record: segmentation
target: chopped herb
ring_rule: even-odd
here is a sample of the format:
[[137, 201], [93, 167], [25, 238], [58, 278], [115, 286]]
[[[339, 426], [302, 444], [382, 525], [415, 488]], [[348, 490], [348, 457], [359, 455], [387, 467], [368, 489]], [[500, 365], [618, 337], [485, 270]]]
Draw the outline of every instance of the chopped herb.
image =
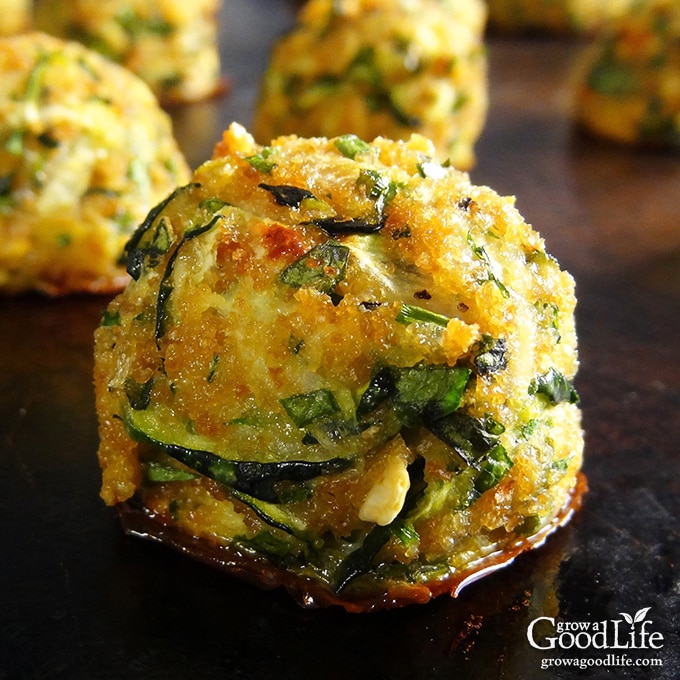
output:
[[183, 76], [178, 73], [172, 73], [160, 79], [160, 88], [164, 90], [169, 90], [176, 87], [180, 86], [184, 79]]
[[178, 173], [178, 169], [177, 164], [175, 159], [171, 157], [164, 159], [163, 164], [169, 173], [174, 177], [176, 177]]
[[109, 309], [105, 309], [102, 314], [102, 317], [100, 323], [100, 327], [106, 327], [119, 326], [121, 321], [120, 313], [118, 310], [110, 311]]
[[411, 128], [420, 126], [420, 119], [407, 113], [395, 102], [391, 92], [385, 86], [385, 80], [378, 65], [374, 47], [370, 46], [362, 46], [356, 53], [348, 67], [345, 80], [361, 84], [366, 92], [364, 98], [367, 108], [371, 111], [387, 111], [399, 125]]
[[540, 515], [531, 515], [526, 517], [517, 530], [521, 534], [527, 536], [531, 536], [537, 532], [541, 525], [541, 519]]
[[508, 290], [505, 286], [495, 275], [492, 271], [490, 258], [489, 258], [485, 248], [477, 244], [473, 241], [470, 233], [468, 231], [467, 238], [468, 243], [476, 257], [487, 265], [487, 278], [483, 281], [492, 281], [498, 288], [504, 298], [509, 298], [510, 294]]
[[356, 185], [365, 188], [367, 197], [374, 199], [378, 199], [385, 195], [390, 190], [393, 197], [395, 190], [392, 183], [383, 175], [375, 170], [368, 168], [364, 168], [360, 170]]
[[127, 177], [132, 181], [139, 186], [144, 186], [148, 184], [149, 180], [148, 173], [143, 163], [140, 159], [134, 158], [129, 164], [127, 172]]
[[505, 476], [513, 465], [513, 462], [502, 445], [498, 444], [491, 450], [486, 459], [482, 464], [480, 472], [475, 483], [475, 488], [480, 494], [496, 486]]
[[57, 235], [57, 246], [60, 248], [66, 248], [72, 243], [73, 239], [72, 235], [67, 233], [62, 233]]
[[166, 37], [170, 35], [175, 31], [175, 27], [161, 16], [157, 15], [146, 18], [139, 15], [131, 9], [127, 9], [120, 12], [116, 15], [115, 19], [128, 35], [135, 39], [146, 34], [156, 35], [162, 37]]
[[552, 264], [558, 265], [556, 258], [548, 253], [541, 249], [532, 249], [530, 252], [526, 253], [525, 258], [527, 263], [535, 263], [540, 266], [544, 266], [549, 263], [554, 263]]
[[263, 147], [259, 153], [246, 157], [245, 160], [253, 167], [262, 173], [269, 174], [276, 165], [276, 161], [269, 159], [274, 153], [274, 149], [271, 147]]
[[213, 214], [217, 212], [225, 206], [229, 205], [228, 203], [219, 198], [215, 197], [205, 199], [201, 200], [199, 204], [199, 208], [206, 210], [208, 212]]
[[396, 318], [398, 322], [406, 325], [417, 322], [432, 323], [442, 327], [446, 327], [450, 319], [443, 315], [439, 314], [418, 306], [402, 303], [400, 310]]
[[211, 362], [209, 367], [208, 372], [206, 379], [208, 383], [212, 382], [214, 378], [220, 358], [220, 354], [215, 354]]
[[375, 201], [374, 209], [378, 218], [383, 218], [385, 207], [392, 201], [398, 190], [398, 184], [376, 171], [371, 169], [362, 169], [357, 180], [357, 185], [365, 187], [367, 196]]
[[451, 109], [453, 113], [459, 112], [469, 101], [470, 99], [467, 93], [459, 92], [456, 97]]
[[473, 240], [469, 231], [467, 235], [467, 240], [468, 244], [476, 257], [484, 262], [484, 263], [489, 264], [490, 262], [488, 256], [484, 247], [476, 244]]
[[24, 141], [25, 131], [21, 130], [13, 130], [5, 143], [5, 149], [10, 153], [14, 155], [21, 155], [24, 151]]
[[467, 211], [473, 203], [474, 202], [471, 197], [463, 197], [458, 201], [457, 206], [461, 209]]
[[558, 305], [552, 302], [536, 302], [536, 308], [543, 312], [543, 316], [547, 318], [550, 326], [555, 332], [556, 337], [555, 341], [558, 345], [561, 341], [561, 335], [559, 331], [559, 313], [560, 313]]
[[332, 392], [327, 389], [321, 389], [310, 392], [291, 396], [286, 398], [280, 399], [280, 403], [298, 428], [303, 428], [313, 422], [322, 419], [332, 417], [340, 413], [340, 408]]
[[151, 393], [154, 383], [154, 378], [152, 377], [144, 383], [139, 383], [130, 376], [126, 378], [124, 383], [125, 393], [131, 408], [135, 410], [145, 410], [149, 406], [151, 398]]
[[273, 196], [277, 204], [288, 207], [299, 208], [303, 200], [307, 198], [315, 198], [311, 191], [301, 188], [288, 185], [272, 185], [261, 182], [258, 186], [270, 192]]
[[349, 65], [347, 71], [347, 77], [356, 82], [368, 83], [374, 87], [379, 87], [381, 80], [381, 74], [375, 62], [375, 49], [371, 46], [362, 46], [357, 51]]
[[590, 71], [587, 78], [587, 85], [591, 90], [600, 94], [617, 97], [628, 97], [640, 91], [640, 84], [633, 69], [630, 65], [618, 60], [613, 49], [606, 52], [600, 61]]
[[419, 535], [412, 523], [404, 520], [396, 520], [392, 529], [392, 533], [400, 542], [405, 547], [416, 546], [419, 540]]
[[291, 110], [300, 115], [304, 115], [334, 93], [343, 82], [338, 75], [330, 73], [323, 73], [312, 79], [295, 74], [287, 78], [282, 85], [282, 92], [288, 98]]
[[546, 373], [538, 377], [531, 382], [528, 390], [530, 395], [538, 394], [543, 396], [552, 404], [557, 404], [565, 401], [572, 404], [579, 403], [579, 396], [572, 383], [560, 372], [554, 368], [550, 368]]
[[569, 464], [569, 460], [566, 458], [563, 459], [552, 461], [550, 468], [555, 471], [561, 472], [565, 472], [568, 468]]
[[523, 439], [527, 440], [531, 438], [536, 430], [541, 424], [541, 421], [538, 419], [531, 419], [521, 427], [520, 431], [520, 435]]
[[385, 93], [385, 95], [381, 98], [384, 106], [390, 113], [397, 123], [408, 128], [418, 128], [421, 124], [421, 119], [417, 116], [408, 113], [401, 108], [394, 100], [391, 93]]
[[413, 426], [424, 420], [435, 420], [451, 413], [458, 408], [470, 375], [469, 369], [442, 365], [430, 365], [422, 363], [409, 367], [385, 366], [376, 373], [361, 397], [357, 409], [357, 418], [364, 417], [388, 398], [392, 407], [403, 424], [407, 426]]
[[52, 55], [46, 52], [41, 52], [36, 62], [34, 67], [30, 73], [27, 80], [24, 96], [25, 101], [30, 102], [37, 102], [41, 95], [42, 91], [42, 80]]
[[313, 248], [300, 258], [287, 267], [280, 275], [280, 281], [286, 285], [296, 288], [310, 286], [322, 292], [330, 295], [337, 284], [341, 282], [345, 277], [346, 268], [349, 255], [349, 248], [335, 241], [330, 240]]
[[339, 137], [334, 140], [334, 143], [337, 149], [345, 156], [349, 158], [354, 159], [357, 154], [367, 152], [371, 146], [354, 134], [347, 134]]
[[494, 374], [504, 370], [507, 366], [506, 351], [507, 353], [507, 341], [503, 338], [494, 339], [492, 336], [484, 335], [479, 345], [477, 354], [474, 359], [474, 364], [477, 370], [478, 374], [484, 376]]

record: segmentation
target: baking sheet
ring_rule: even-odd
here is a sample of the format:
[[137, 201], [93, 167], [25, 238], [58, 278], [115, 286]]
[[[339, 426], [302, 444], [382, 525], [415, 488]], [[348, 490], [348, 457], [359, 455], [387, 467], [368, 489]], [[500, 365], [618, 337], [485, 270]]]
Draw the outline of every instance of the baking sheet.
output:
[[[445, 596], [427, 605], [358, 616], [337, 610], [303, 611], [281, 591], [263, 592], [155, 544], [123, 536], [115, 513], [98, 499], [97, 433], [92, 390], [92, 335], [107, 299], [83, 296], [54, 301], [31, 295], [0, 301], [0, 678], [122, 679], [227, 678], [257, 680], [294, 678], [424, 680], [443, 678], [528, 680], [550, 678], [680, 678], [680, 484], [678, 470], [680, 447], [680, 157], [672, 154], [631, 151], [591, 140], [574, 130], [569, 118], [569, 71], [581, 44], [567, 39], [513, 39], [490, 37], [491, 108], [471, 179], [517, 197], [518, 208], [546, 239], [548, 249], [577, 280], [581, 369], [576, 382], [583, 404], [589, 490], [582, 512], [539, 550], [519, 557], [511, 566], [468, 587], [457, 600]], [[259, 79], [273, 40], [292, 23], [296, 2], [280, 0], [227, 0], [223, 11], [222, 56], [231, 87], [227, 97], [174, 111], [177, 134], [192, 166], [207, 158], [222, 129], [233, 119], [249, 125]]]

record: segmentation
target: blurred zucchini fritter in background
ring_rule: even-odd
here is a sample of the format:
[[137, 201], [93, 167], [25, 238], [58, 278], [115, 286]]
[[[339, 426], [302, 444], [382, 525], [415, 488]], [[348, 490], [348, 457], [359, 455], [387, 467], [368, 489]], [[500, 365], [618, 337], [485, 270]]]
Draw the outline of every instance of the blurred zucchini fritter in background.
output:
[[126, 240], [151, 207], [190, 175], [188, 168], [172, 134], [171, 121], [145, 83], [127, 70], [80, 45], [36, 32], [0, 39], [0, 292], [19, 292], [32, 289], [53, 295], [79, 291], [106, 292], [119, 290], [128, 279], [120, 259]]
[[406, 139], [415, 131], [434, 141], [437, 156], [443, 161], [449, 159], [457, 168], [468, 169], [474, 164], [474, 145], [484, 125], [487, 107], [487, 62], [483, 39], [487, 8], [482, 0], [310, 0], [301, 9], [297, 25], [275, 45], [263, 82], [253, 124], [253, 134], [262, 143], [282, 134], [331, 137], [350, 132], [368, 140], [380, 135], [393, 139]]
[[164, 105], [182, 102], [196, 101], [214, 95], [222, 86], [217, 38], [217, 16], [222, 0], [36, 0], [35, 21], [37, 29], [62, 38], [76, 40], [125, 66], [144, 80]]

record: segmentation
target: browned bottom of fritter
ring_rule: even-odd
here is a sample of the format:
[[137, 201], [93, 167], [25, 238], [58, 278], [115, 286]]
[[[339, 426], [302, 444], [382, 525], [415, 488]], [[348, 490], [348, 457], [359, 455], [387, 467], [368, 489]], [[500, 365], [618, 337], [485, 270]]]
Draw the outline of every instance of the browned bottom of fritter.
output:
[[564, 505], [556, 516], [532, 535], [519, 537], [505, 549], [491, 554], [470, 564], [467, 568], [454, 573], [445, 578], [429, 582], [388, 584], [383, 592], [359, 599], [347, 599], [322, 587], [310, 579], [298, 576], [277, 566], [264, 557], [244, 553], [236, 548], [207, 542], [187, 534], [162, 519], [133, 498], [117, 506], [124, 531], [129, 534], [163, 544], [205, 563], [267, 590], [283, 586], [301, 606], [312, 609], [337, 605], [349, 612], [358, 613], [395, 608], [410, 604], [423, 604], [434, 598], [447, 593], [456, 598], [465, 586], [511, 563], [519, 554], [542, 545], [552, 533], [569, 522], [573, 515], [581, 507], [583, 495], [588, 491], [587, 478], [579, 471], [576, 484]]

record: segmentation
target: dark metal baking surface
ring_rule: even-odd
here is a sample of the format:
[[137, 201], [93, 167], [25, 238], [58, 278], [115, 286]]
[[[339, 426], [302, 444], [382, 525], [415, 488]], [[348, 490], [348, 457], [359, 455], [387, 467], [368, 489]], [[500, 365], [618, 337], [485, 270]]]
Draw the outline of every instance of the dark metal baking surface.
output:
[[[570, 40], [490, 38], [491, 110], [471, 179], [517, 197], [518, 208], [546, 239], [549, 250], [577, 279], [581, 369], [576, 383], [582, 398], [590, 491], [578, 516], [540, 549], [519, 557], [511, 566], [468, 587], [457, 600], [445, 596], [427, 605], [368, 615], [352, 615], [336, 610], [303, 611], [281, 591], [263, 592], [155, 544], [123, 536], [116, 515], [98, 499], [97, 433], [92, 390], [92, 335], [107, 300], [94, 297], [49, 300], [30, 295], [0, 302], [0, 679], [200, 679], [283, 680], [290, 678], [424, 680], [443, 678], [523, 680], [593, 678], [672, 680], [680, 677], [680, 265], [680, 158], [676, 155], [622, 149], [583, 137], [570, 126], [568, 105], [568, 74], [579, 45]], [[257, 84], [273, 38], [292, 22], [295, 3], [281, 0], [227, 0], [223, 20], [223, 57], [232, 88], [227, 98], [175, 111], [178, 136], [193, 166], [207, 157], [222, 128], [234, 119], [249, 125]], [[556, 620], [540, 623], [547, 635], [559, 625], [588, 627], [589, 635], [557, 637], [554, 649], [535, 649], [526, 634], [539, 616]], [[656, 647], [631, 643], [630, 632], [657, 633]], [[606, 622], [608, 639], [593, 636]]]

